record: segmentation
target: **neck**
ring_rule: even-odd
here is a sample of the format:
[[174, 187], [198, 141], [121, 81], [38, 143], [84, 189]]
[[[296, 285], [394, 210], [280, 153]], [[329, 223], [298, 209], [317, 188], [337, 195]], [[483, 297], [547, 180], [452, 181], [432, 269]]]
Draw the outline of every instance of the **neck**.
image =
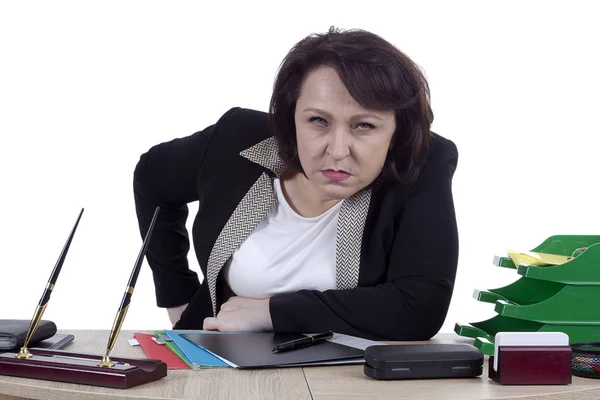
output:
[[283, 175], [280, 180], [283, 193], [288, 203], [293, 210], [301, 216], [309, 218], [319, 216], [340, 202], [342, 200], [336, 199], [328, 199], [323, 197], [309, 180], [301, 173], [297, 173], [289, 176]]

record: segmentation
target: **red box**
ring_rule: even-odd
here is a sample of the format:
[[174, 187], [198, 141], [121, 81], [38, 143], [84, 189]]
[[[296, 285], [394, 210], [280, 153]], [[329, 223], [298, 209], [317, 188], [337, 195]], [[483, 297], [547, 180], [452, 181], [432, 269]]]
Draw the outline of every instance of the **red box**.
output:
[[572, 383], [572, 351], [570, 346], [500, 346], [498, 350], [498, 367], [497, 371], [493, 369], [494, 356], [490, 357], [488, 364], [488, 377], [501, 385], [563, 385]]

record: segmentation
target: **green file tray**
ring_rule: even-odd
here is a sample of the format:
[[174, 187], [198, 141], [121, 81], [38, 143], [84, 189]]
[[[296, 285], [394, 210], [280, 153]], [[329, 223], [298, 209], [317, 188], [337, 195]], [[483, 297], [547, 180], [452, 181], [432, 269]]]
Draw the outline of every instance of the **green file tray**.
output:
[[507, 302], [503, 300], [498, 300], [495, 306], [495, 310], [499, 315], [513, 318], [551, 324], [588, 325], [596, 325], [600, 331], [600, 312], [597, 305], [600, 298], [600, 286], [581, 286], [565, 285], [559, 292], [543, 301], [537, 303], [522, 305]]
[[475, 291], [474, 296], [477, 300], [490, 303], [495, 303], [495, 310], [499, 315], [513, 318], [553, 324], [591, 324], [600, 325], [600, 313], [596, 305], [600, 297], [600, 286], [576, 286], [547, 281], [537, 281], [533, 279], [523, 278], [505, 287], [483, 291]]
[[494, 342], [482, 337], [477, 337], [473, 345], [479, 349], [483, 354], [491, 356], [494, 355], [495, 349], [495, 344]]
[[466, 324], [462, 324], [456, 323], [454, 331], [460, 336], [476, 339], [474, 345], [480, 349], [485, 355], [493, 355], [494, 349], [495, 335], [499, 332], [562, 332], [568, 335], [570, 343], [583, 342], [600, 342], [600, 330], [598, 325], [558, 325], [538, 323], [534, 321], [520, 320], [497, 315], [487, 320]]
[[[600, 236], [596, 235], [555, 235], [549, 237], [539, 245], [529, 251], [550, 254], [554, 254], [566, 256], [571, 256], [576, 249], [583, 247], [589, 247], [600, 242]], [[500, 267], [517, 269], [510, 257], [497, 257], [494, 258], [493, 264]]]
[[518, 305], [525, 305], [537, 303], [546, 300], [560, 292], [565, 286], [565, 284], [521, 277], [520, 279], [506, 286], [498, 288], [485, 290], [475, 290], [473, 296], [476, 300], [489, 303], [495, 303], [500, 299], [508, 303]]
[[522, 320], [497, 315], [487, 320], [471, 323], [456, 323], [454, 330], [458, 335], [473, 338], [483, 337], [487, 339], [491, 342], [494, 342], [495, 335], [499, 332], [535, 332], [542, 328], [543, 324], [532, 321]]
[[565, 263], [554, 266], [541, 266], [543, 267], [522, 265], [518, 266], [518, 274], [528, 278], [536, 279], [573, 285], [595, 285], [600, 286], [600, 243], [588, 246], [587, 250], [578, 256]]

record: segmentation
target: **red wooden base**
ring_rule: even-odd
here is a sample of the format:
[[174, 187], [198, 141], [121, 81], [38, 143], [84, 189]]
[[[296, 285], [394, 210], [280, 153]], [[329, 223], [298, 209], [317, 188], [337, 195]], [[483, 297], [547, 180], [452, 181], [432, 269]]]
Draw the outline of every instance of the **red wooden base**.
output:
[[498, 368], [494, 371], [494, 356], [490, 357], [489, 362], [488, 377], [503, 385], [563, 385], [572, 383], [572, 352], [570, 346], [501, 346], [498, 350]]
[[91, 354], [74, 353], [60, 350], [50, 350], [31, 348], [30, 351], [33, 357], [26, 359], [19, 359], [15, 357], [15, 353], [0, 353], [0, 375], [7, 375], [28, 378], [124, 389], [140, 385], [149, 382], [159, 380], [167, 375], [167, 367], [165, 363], [159, 360], [114, 357], [110, 358], [116, 365], [109, 368], [96, 366], [102, 357], [97, 355]]

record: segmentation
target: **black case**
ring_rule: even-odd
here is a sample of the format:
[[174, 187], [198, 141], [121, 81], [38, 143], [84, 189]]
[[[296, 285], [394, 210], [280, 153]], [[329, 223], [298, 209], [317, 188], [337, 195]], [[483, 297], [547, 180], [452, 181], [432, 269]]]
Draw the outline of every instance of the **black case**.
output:
[[[23, 345], [29, 329], [30, 320], [4, 319], [0, 319], [0, 350], [4, 350], [8, 351], [16, 349], [20, 349]], [[55, 335], [57, 331], [56, 323], [48, 320], [41, 320], [39, 323], [35, 332], [29, 343], [29, 347], [35, 347], [36, 344]]]
[[482, 375], [484, 355], [480, 350], [470, 344], [416, 344], [414, 345], [376, 345], [365, 348], [365, 356], [364, 373], [371, 378], [382, 380], [403, 379], [449, 378], [468, 378]]

